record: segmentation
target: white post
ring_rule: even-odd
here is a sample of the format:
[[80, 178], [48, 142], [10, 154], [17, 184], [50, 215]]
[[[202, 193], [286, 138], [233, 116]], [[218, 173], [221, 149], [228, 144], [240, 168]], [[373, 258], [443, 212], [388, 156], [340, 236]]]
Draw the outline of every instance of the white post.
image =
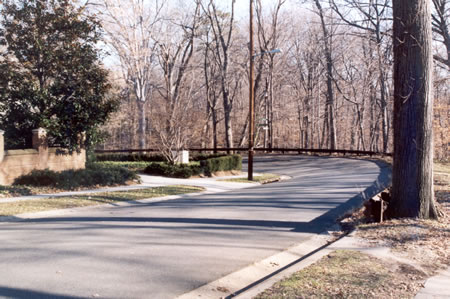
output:
[[176, 157], [175, 160], [176, 163], [184, 164], [188, 164], [189, 162], [189, 151], [184, 150], [180, 150], [178, 151], [173, 151], [172, 154]]

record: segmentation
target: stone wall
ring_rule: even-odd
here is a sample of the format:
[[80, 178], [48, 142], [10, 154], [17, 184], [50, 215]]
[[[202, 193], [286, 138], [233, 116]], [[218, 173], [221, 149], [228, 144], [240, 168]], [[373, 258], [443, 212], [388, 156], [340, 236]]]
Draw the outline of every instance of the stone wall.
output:
[[33, 170], [37, 169], [41, 170], [48, 169], [55, 171], [60, 171], [72, 169], [81, 169], [85, 168], [86, 156], [84, 149], [79, 153], [68, 154], [57, 148], [49, 148], [47, 140], [46, 131], [43, 129], [33, 130], [32, 149], [16, 150], [4, 150], [4, 132], [0, 130], [0, 185], [8, 185], [13, 183], [14, 179]]

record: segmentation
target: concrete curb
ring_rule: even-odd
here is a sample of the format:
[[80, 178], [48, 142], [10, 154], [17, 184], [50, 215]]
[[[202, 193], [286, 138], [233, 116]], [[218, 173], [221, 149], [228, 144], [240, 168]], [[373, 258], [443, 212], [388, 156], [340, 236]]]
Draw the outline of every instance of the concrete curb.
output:
[[305, 242], [299, 244], [288, 249], [246, 267], [180, 296], [176, 299], [211, 298], [251, 298], [273, 285], [277, 281], [313, 263], [328, 253], [323, 247], [328, 245], [331, 240], [331, 236], [327, 233], [316, 235]]

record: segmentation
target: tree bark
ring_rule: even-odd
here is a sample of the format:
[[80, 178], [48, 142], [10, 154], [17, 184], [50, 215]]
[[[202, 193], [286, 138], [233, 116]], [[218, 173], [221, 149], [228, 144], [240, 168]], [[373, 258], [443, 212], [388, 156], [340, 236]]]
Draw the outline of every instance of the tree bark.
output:
[[395, 0], [393, 4], [394, 28], [394, 154], [392, 200], [390, 207], [392, 216], [401, 217], [437, 218], [437, 211], [434, 203], [433, 184], [432, 107], [432, 52], [431, 19], [430, 2], [426, 0]]
[[146, 145], [146, 102], [144, 101], [138, 101], [139, 117], [138, 129], [139, 147], [141, 149], [145, 149]]

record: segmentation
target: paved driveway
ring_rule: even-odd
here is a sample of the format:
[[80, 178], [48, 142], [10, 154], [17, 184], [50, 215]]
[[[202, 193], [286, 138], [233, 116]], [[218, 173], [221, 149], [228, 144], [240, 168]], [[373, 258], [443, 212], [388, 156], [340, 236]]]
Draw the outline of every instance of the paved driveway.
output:
[[388, 181], [389, 170], [371, 162], [358, 160], [301, 156], [256, 157], [255, 171], [277, 173], [292, 176], [292, 180], [222, 193], [197, 196], [185, 196], [174, 200], [78, 210], [67, 214], [13, 223], [0, 223], [0, 296], [19, 298], [47, 298], [53, 296], [65, 298], [84, 297], [119, 298], [171, 298], [189, 291], [310, 238], [313, 234], [322, 231], [333, 222], [334, 218], [352, 204], [360, 202], [360, 192], [374, 193], [382, 187], [374, 185], [378, 181], [384, 183]]

